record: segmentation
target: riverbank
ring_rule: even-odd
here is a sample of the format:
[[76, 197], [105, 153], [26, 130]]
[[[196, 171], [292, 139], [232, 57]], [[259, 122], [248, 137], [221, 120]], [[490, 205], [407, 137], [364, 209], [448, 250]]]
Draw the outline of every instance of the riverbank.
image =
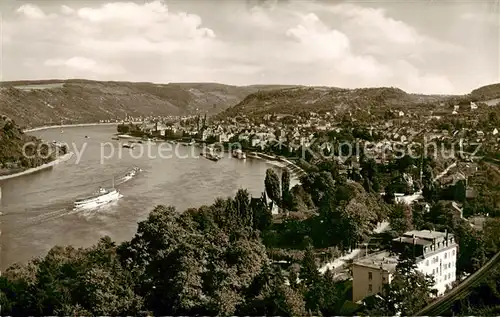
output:
[[281, 168], [285, 168], [289, 170], [290, 174], [291, 174], [298, 180], [302, 176], [307, 173], [301, 168], [294, 163], [287, 159], [283, 157], [275, 156], [267, 154], [257, 152], [253, 152], [249, 157], [263, 160], [270, 164], [277, 166]]
[[[100, 126], [109, 126], [122, 124], [125, 122], [111, 122], [109, 123], [89, 123], [75, 124], [57, 125], [45, 126], [39, 127], [23, 130], [24, 133], [26, 133], [44, 130], [50, 129], [61, 128], [81, 127]], [[141, 122], [132, 122], [132, 124], [139, 124], [143, 122]]]
[[[250, 158], [254, 158], [266, 161], [268, 163], [276, 166], [282, 168], [287, 168], [296, 184], [300, 184], [299, 180], [302, 175], [306, 174], [304, 170], [292, 162], [283, 157], [269, 155], [264, 153], [254, 152], [247, 156]], [[38, 127], [24, 130], [23, 132], [26, 133], [45, 130], [58, 128], [60, 129], [64, 128], [79, 127], [104, 126], [110, 126], [122, 124], [125, 122], [111, 122], [109, 123], [88, 123], [78, 124], [56, 125]], [[12, 175], [17, 175], [21, 176], [25, 172], [21, 172]], [[139, 124], [143, 122], [131, 122], [134, 124]], [[7, 175], [6, 177], [11, 175]], [[0, 180], [2, 180], [1, 176]]]
[[[256, 159], [264, 161], [269, 164], [273, 165], [280, 168], [286, 168], [290, 173], [293, 179], [297, 180], [296, 184], [300, 183], [299, 178], [307, 173], [300, 167], [291, 161], [282, 156], [278, 156], [270, 155], [265, 153], [253, 151], [245, 151], [246, 157], [250, 159]], [[231, 151], [235, 149], [224, 147], [221, 149], [217, 149], [222, 152], [231, 155]], [[196, 143], [195, 146], [199, 148], [204, 148], [203, 143]]]
[[39, 171], [52, 167], [56, 165], [64, 162], [68, 160], [73, 156], [73, 152], [70, 152], [58, 158], [51, 162], [41, 165], [37, 167], [28, 169], [17, 173], [1, 176], [0, 177], [0, 181], [4, 181], [5, 180], [30, 174]]

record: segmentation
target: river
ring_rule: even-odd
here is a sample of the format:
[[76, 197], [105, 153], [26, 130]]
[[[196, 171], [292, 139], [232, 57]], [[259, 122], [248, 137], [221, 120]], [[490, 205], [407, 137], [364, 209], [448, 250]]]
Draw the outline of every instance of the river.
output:
[[[58, 129], [50, 129], [29, 133], [48, 141], [64, 142], [80, 151], [84, 149], [81, 155], [73, 155], [71, 160], [44, 171], [0, 182], [2, 192], [0, 200], [1, 244], [0, 266], [2, 270], [16, 262], [25, 262], [34, 257], [44, 255], [53, 245], [72, 245], [78, 247], [86, 247], [95, 243], [101, 236], [108, 235], [117, 242], [132, 238], [137, 228], [137, 222], [143, 220], [157, 204], [174, 205], [179, 211], [212, 203], [215, 197], [226, 197], [233, 194], [240, 188], [246, 188], [253, 196], [260, 196], [263, 186], [266, 169], [273, 166], [266, 162], [249, 158], [244, 161], [226, 157], [216, 163], [201, 157], [187, 155], [192, 152], [197, 153], [198, 149], [181, 146], [177, 148], [177, 155], [167, 158], [158, 156], [157, 145], [151, 145], [152, 155], [140, 155], [140, 149], [129, 150], [120, 148], [117, 141], [110, 141], [116, 130], [115, 126], [65, 127], [63, 133]], [[118, 201], [94, 212], [72, 212], [72, 204], [75, 199], [90, 194], [100, 186], [112, 186], [114, 177], [117, 181], [116, 187], [125, 196]], [[134, 167], [138, 167], [143, 170], [138, 176], [120, 185], [118, 178]], [[102, 146], [107, 142], [113, 142], [115, 154], [111, 156], [111, 145]], [[107, 155], [105, 160], [101, 159], [101, 150]]]

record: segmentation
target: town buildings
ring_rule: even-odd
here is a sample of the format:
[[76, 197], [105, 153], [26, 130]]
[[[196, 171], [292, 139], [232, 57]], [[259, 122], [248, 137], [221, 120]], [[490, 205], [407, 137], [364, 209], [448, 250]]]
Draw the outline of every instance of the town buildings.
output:
[[397, 256], [389, 251], [384, 251], [372, 254], [371, 254], [354, 261], [352, 267], [353, 302], [357, 302], [369, 296], [384, 292], [383, 291], [383, 285], [391, 282], [394, 273], [398, 262]]
[[383, 285], [391, 282], [398, 262], [399, 254], [406, 249], [411, 251], [416, 260], [417, 270], [424, 274], [431, 276], [434, 280], [434, 287], [437, 291], [438, 295], [442, 295], [447, 289], [451, 287], [456, 278], [457, 244], [453, 235], [446, 232], [441, 232], [426, 230], [419, 231], [415, 230], [406, 233], [400, 237], [393, 240], [392, 250], [384, 251], [368, 255], [353, 262], [352, 270], [353, 280], [353, 301], [356, 302], [375, 294], [383, 292]]

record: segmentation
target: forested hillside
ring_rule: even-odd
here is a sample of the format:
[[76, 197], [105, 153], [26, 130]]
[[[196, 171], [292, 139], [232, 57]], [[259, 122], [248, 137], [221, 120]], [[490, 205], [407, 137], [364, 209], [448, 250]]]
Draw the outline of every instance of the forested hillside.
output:
[[63, 123], [67, 124], [97, 122], [104, 120], [124, 119], [126, 115], [134, 117], [145, 116], [156, 116], [183, 115], [205, 113], [211, 114], [219, 112], [243, 100], [248, 94], [262, 90], [278, 88], [283, 86], [250, 86], [242, 87], [211, 83], [171, 83], [167, 84], [116, 82], [104, 82], [84, 80], [49, 80], [45, 81], [3, 82], [0, 87], [0, 114], [7, 115], [22, 126], [31, 127]]
[[3, 175], [21, 171], [28, 168], [36, 167], [54, 160], [56, 156], [65, 152], [65, 149], [56, 148], [53, 144], [45, 144], [40, 140], [35, 137], [24, 134], [20, 128], [16, 123], [5, 116], [0, 117], [0, 175]]

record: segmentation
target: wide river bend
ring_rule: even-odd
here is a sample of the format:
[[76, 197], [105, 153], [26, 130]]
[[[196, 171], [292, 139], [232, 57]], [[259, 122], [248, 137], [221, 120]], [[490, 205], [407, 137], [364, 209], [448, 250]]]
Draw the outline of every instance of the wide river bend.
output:
[[[81, 157], [74, 155], [71, 160], [46, 170], [0, 182], [1, 191], [0, 206], [1, 249], [0, 266], [2, 270], [16, 262], [25, 262], [34, 257], [44, 255], [53, 245], [70, 245], [85, 247], [94, 244], [100, 237], [107, 235], [119, 242], [131, 238], [137, 229], [137, 222], [146, 218], [149, 212], [158, 204], [173, 205], [180, 211], [205, 204], [211, 204], [215, 197], [232, 195], [240, 188], [247, 188], [252, 195], [261, 195], [266, 169], [273, 166], [265, 161], [253, 159], [239, 160], [226, 156], [216, 163], [204, 158], [190, 155], [195, 149], [188, 147], [177, 147], [177, 155], [166, 158], [155, 155], [143, 155], [121, 148], [117, 141], [110, 140], [116, 130], [116, 126], [93, 126], [43, 130], [29, 133], [48, 141], [64, 142], [82, 152]], [[125, 196], [117, 202], [93, 212], [72, 212], [73, 200], [92, 193], [99, 186], [111, 186], [115, 178], [117, 188]], [[120, 185], [119, 179], [134, 166], [144, 170], [136, 177]], [[111, 146], [102, 147], [105, 142], [114, 142], [115, 155], [111, 155]], [[105, 161], [101, 157], [101, 150], [107, 155]], [[154, 144], [151, 153], [156, 153]]]

